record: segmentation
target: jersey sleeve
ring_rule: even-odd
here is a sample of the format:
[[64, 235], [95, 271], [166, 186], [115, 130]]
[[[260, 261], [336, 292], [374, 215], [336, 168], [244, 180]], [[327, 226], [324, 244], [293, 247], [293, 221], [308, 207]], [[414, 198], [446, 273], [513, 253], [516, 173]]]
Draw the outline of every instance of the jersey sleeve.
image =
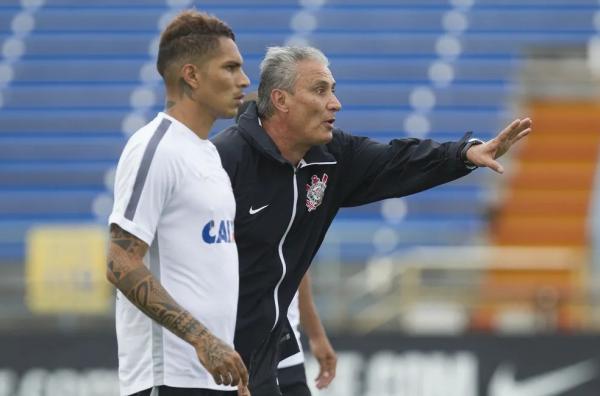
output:
[[139, 238], [147, 244], [151, 245], [157, 230], [161, 214], [171, 195], [176, 182], [176, 177], [172, 160], [165, 150], [161, 150], [160, 144], [143, 144], [130, 142], [126, 147], [119, 161], [115, 178], [113, 210], [109, 218], [109, 224], [116, 224], [123, 229]]

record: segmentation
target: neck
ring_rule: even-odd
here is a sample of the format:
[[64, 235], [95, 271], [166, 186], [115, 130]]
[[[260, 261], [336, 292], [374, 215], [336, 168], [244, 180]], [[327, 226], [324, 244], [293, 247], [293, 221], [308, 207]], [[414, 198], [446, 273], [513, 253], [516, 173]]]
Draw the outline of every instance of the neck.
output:
[[274, 142], [283, 157], [295, 167], [296, 167], [311, 147], [309, 146], [303, 145], [294, 140], [295, 134], [286, 125], [286, 124], [275, 115], [267, 119], [261, 119], [263, 128]]
[[195, 133], [200, 139], [207, 139], [209, 133], [215, 121], [215, 117], [209, 114], [206, 109], [200, 107], [193, 101], [184, 96], [180, 98], [168, 97], [167, 96], [165, 113], [176, 119], [182, 123]]

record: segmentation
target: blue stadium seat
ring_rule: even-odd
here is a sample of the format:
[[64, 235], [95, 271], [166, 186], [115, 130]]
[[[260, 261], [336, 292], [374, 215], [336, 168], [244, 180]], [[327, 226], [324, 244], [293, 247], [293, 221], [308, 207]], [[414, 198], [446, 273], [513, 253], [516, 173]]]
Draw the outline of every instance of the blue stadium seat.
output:
[[61, 219], [89, 219], [92, 211], [92, 204], [94, 200], [103, 189], [91, 190], [69, 190], [57, 191], [53, 189], [45, 189], [42, 190], [8, 191], [4, 190], [0, 196], [0, 216], [6, 218], [21, 219], [26, 218], [37, 219], [42, 218], [46, 219], [50, 218]]
[[428, 8], [424, 7], [402, 6], [391, 7], [387, 6], [381, 7], [370, 5], [362, 7], [335, 7], [325, 6], [316, 13], [318, 30], [324, 32], [332, 31], [339, 32], [356, 32], [367, 31], [422, 32], [442, 32], [442, 18], [445, 12], [451, 7], [447, 4], [443, 7], [436, 7]]
[[[87, 222], [96, 220], [91, 207], [98, 194], [106, 193], [105, 172], [115, 165], [126, 139], [122, 132], [124, 118], [131, 112], [130, 94], [142, 84], [141, 67], [152, 60], [151, 45], [160, 32], [160, 17], [169, 10], [165, 0], [97, 0], [92, 3], [75, 0], [48, 0], [34, 12], [35, 29], [23, 38], [26, 52], [11, 64], [15, 76], [0, 94], [0, 260], [18, 261], [23, 258], [23, 239], [30, 225], [42, 222]], [[453, 5], [447, 0], [328, 0], [323, 7], [312, 9], [317, 29], [300, 34], [307, 42], [322, 49], [331, 60], [331, 68], [338, 83], [337, 93], [345, 108], [337, 117], [337, 126], [355, 134], [366, 135], [383, 142], [407, 135], [403, 123], [413, 112], [410, 96], [416, 87], [426, 86], [435, 94], [435, 107], [425, 115], [431, 128], [425, 137], [440, 141], [460, 138], [467, 129], [484, 139], [491, 138], [507, 120], [506, 101], [516, 88], [511, 80], [520, 65], [523, 51], [534, 46], [571, 46], [584, 44], [595, 31], [593, 17], [598, 8], [598, 0], [477, 0], [466, 14], [467, 29], [457, 36], [461, 51], [455, 59], [448, 61], [455, 73], [450, 85], [441, 87], [431, 83], [429, 69], [433, 61], [440, 60], [437, 47], [445, 31], [444, 20]], [[382, 203], [342, 210], [330, 233], [333, 244], [326, 243], [320, 254], [354, 261], [379, 254], [372, 239], [382, 225], [395, 229], [398, 241], [392, 249], [401, 250], [417, 245], [449, 245], [473, 243], [485, 233], [489, 171], [480, 170], [464, 178], [420, 194], [403, 198], [408, 213], [399, 224], [387, 223], [382, 214]], [[248, 91], [257, 89], [259, 64], [267, 47], [282, 44], [293, 35], [292, 21], [299, 11], [306, 11], [297, 0], [210, 0], [193, 2], [196, 7], [218, 15], [234, 28], [245, 62], [244, 68], [254, 84]], [[11, 21], [23, 9], [19, 0], [3, 0], [0, 5], [0, 48], [11, 35]], [[159, 84], [147, 87], [154, 90], [157, 103], [145, 113], [150, 117], [162, 108], [163, 92]], [[212, 133], [231, 125], [231, 120], [218, 120]]]
[[516, 6], [527, 7], [535, 6], [536, 7], [559, 6], [570, 8], [574, 6], [593, 6], [598, 4], [596, 0], [523, 0], [477, 0], [475, 6], [508, 6], [512, 7]]
[[415, 8], [420, 7], [424, 8], [427, 7], [448, 7], [448, 0], [328, 0], [327, 5], [350, 7], [355, 6], [372, 6], [413, 7]]
[[13, 7], [0, 7], [0, 34], [4, 35], [11, 32], [11, 23], [15, 15], [19, 12], [19, 8]]
[[[370, 58], [384, 56], [419, 58], [431, 59], [438, 56], [435, 49], [437, 41], [440, 37], [440, 32], [369, 32], [369, 34], [351, 32], [339, 33], [316, 31], [306, 36], [308, 43], [322, 49], [329, 57], [342, 56], [363, 56]], [[518, 55], [526, 47], [545, 43], [555, 45], [570, 45], [585, 42], [589, 36], [590, 32], [517, 32], [508, 34], [500, 32], [469, 32], [459, 37], [462, 49], [461, 56], [483, 56], [506, 57]]]
[[[165, 7], [166, 0], [99, 0], [94, 2], [94, 6], [105, 7]], [[197, 1], [192, 5], [201, 11], [213, 6], [223, 7], [247, 7], [249, 3], [247, 0], [204, 0]], [[282, 6], [284, 5], [298, 7], [298, 0], [252, 0], [251, 4], [255, 6]], [[85, 6], [90, 7], [86, 4], [82, 4], [81, 0], [46, 0], [45, 7], [78, 7]], [[17, 3], [19, 0], [11, 0]]]
[[[431, 130], [440, 133], [448, 133], [448, 139], [458, 138], [467, 130], [480, 131], [484, 133], [493, 133], [504, 120], [504, 115], [492, 110], [455, 110], [443, 111], [439, 110], [430, 115]], [[411, 112], [404, 110], [379, 110], [366, 109], [364, 110], [343, 110], [336, 118], [336, 125], [340, 128], [358, 134], [383, 133], [397, 133], [397, 137], [406, 137], [403, 125], [405, 119]]]
[[[63, 8], [46, 8], [39, 11], [36, 17], [36, 32], [58, 32], [62, 33], [69, 32], [114, 32], [159, 33], [159, 19], [165, 11], [165, 7], [93, 8]], [[264, 8], [258, 13], [254, 7], [240, 7], [236, 8], [222, 7], [205, 7], [204, 9], [218, 14], [220, 18], [228, 23], [238, 34], [246, 30], [257, 31], [289, 31], [289, 22], [295, 10], [289, 7], [281, 8]], [[253, 18], [248, 18], [249, 13], [253, 14]]]
[[115, 111], [105, 110], [94, 111], [70, 110], [58, 112], [50, 110], [24, 111], [26, 110], [3, 110], [0, 114], [0, 137], [5, 133], [22, 133], [61, 134], [77, 133], [94, 134], [116, 133], [120, 132], [122, 128], [121, 123], [128, 111], [118, 110]]
[[[332, 73], [340, 85], [347, 81], [395, 82], [416, 83], [430, 82], [429, 69], [432, 63], [431, 59], [412, 58], [406, 57], [399, 58], [385, 57], [371, 58], [366, 57], [346, 58], [338, 58], [330, 57]], [[467, 59], [454, 63], [455, 82], [493, 82], [506, 81], [511, 75], [518, 64], [518, 60], [510, 62], [505, 59], [483, 58], [485, 59]]]
[[80, 161], [76, 161], [63, 158], [63, 163], [54, 164], [46, 162], [34, 161], [25, 163], [14, 161], [12, 164], [5, 161], [0, 162], [0, 184], [4, 189], [11, 190], [37, 188], [53, 188], [59, 191], [63, 189], [68, 190], [77, 189], [94, 189], [99, 190], [105, 188], [105, 174], [107, 170], [113, 163], [112, 157], [109, 161], [99, 162], [93, 162], [88, 160]]
[[24, 83], [70, 83], [74, 82], [79, 83], [120, 83], [124, 82], [128, 83], [139, 81], [140, 75], [140, 69], [143, 63], [141, 60], [99, 59], [92, 60], [88, 59], [83, 60], [79, 59], [63, 60], [50, 59], [46, 60], [26, 60], [15, 62], [15, 84]]
[[492, 7], [475, 7], [471, 12], [469, 18], [469, 29], [475, 32], [482, 31], [503, 32], [507, 34], [514, 32], [584, 32], [591, 33], [593, 29], [593, 16], [598, 7], [592, 6], [574, 8], [565, 6], [554, 8], [550, 6], [540, 7], [520, 7], [516, 6], [512, 8]]
[[[481, 219], [487, 211], [488, 203], [485, 198], [485, 191], [480, 187], [439, 187], [429, 191], [401, 198], [406, 205], [407, 211], [404, 221], [427, 220], [474, 220]], [[338, 216], [342, 219], [360, 219], [385, 221], [382, 211], [382, 202], [378, 202], [367, 205], [357, 207], [350, 210], [343, 210]]]
[[[323, 245], [320, 250], [317, 259], [326, 261], [333, 260], [340, 260], [344, 262], [351, 262], [362, 261], [371, 257], [394, 251], [404, 250], [417, 246], [458, 246], [472, 243], [473, 235], [484, 235], [487, 226], [484, 220], [418, 220], [414, 221], [408, 220], [396, 225], [388, 225], [387, 228], [393, 228], [397, 237], [397, 242], [384, 252], [377, 250], [373, 242], [374, 237], [382, 227], [382, 220], [345, 219], [340, 217], [332, 225]], [[342, 209], [340, 216], [343, 216], [343, 211], [352, 209]]]
[[9, 86], [3, 90], [3, 109], [25, 109], [30, 110], [41, 109], [45, 110], [52, 109], [96, 109], [103, 108], [129, 110], [130, 106], [130, 94], [137, 86], [134, 82], [121, 84], [78, 84], [64, 85], [52, 84], [40, 85], [26, 84]]
[[139, 33], [135, 32], [125, 33], [118, 33], [107, 32], [103, 33], [79, 33], [75, 35], [71, 33], [41, 34], [35, 33], [26, 37], [25, 42], [27, 50], [24, 59], [37, 58], [50, 58], [55, 59], [68, 58], [68, 60], [86, 58], [95, 58], [104, 59], [112, 57], [135, 58], [147, 59], [149, 55], [149, 44], [156, 35], [155, 33]]
[[109, 161], [116, 162], [125, 143], [125, 139], [120, 136], [115, 137], [78, 137], [65, 138], [51, 137], [42, 138], [38, 137], [20, 137], [0, 138], [0, 165], [7, 161], [12, 164], [18, 162], [25, 164], [34, 161], [56, 162], [63, 163], [66, 161]]
[[[385, 82], [377, 83], [354, 83], [350, 81], [344, 81], [337, 86], [336, 93], [346, 110], [358, 106], [367, 108], [382, 107], [410, 107], [409, 96], [416, 88], [414, 82], [410, 83]], [[454, 84], [450, 87], [442, 88], [430, 87], [435, 96], [435, 108], [439, 109], [452, 108], [478, 109], [483, 108], [500, 110], [504, 104], [506, 96], [513, 88], [508, 84], [502, 84], [483, 83], [479, 84]]]
[[0, 262], [5, 263], [19, 263], [24, 259], [25, 253], [25, 239], [29, 229], [36, 225], [59, 224], [71, 224], [76, 225], [93, 221], [93, 216], [89, 215], [78, 219], [70, 219], [66, 218], [56, 219], [48, 218], [28, 219], [21, 219], [19, 220], [0, 218]]
[[126, 9], [100, 7], [96, 8], [66, 8], [42, 8], [37, 12], [35, 29], [37, 33], [64, 32], [75, 32], [79, 33], [86, 32], [148, 32], [159, 33], [158, 21], [164, 10], [164, 6], [159, 8], [147, 7], [125, 8]]

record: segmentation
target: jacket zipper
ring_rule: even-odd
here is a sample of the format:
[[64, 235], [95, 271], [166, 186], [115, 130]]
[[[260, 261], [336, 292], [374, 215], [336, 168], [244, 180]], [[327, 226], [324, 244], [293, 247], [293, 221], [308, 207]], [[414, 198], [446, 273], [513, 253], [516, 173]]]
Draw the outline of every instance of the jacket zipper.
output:
[[288, 234], [291, 228], [296, 215], [296, 211], [298, 195], [298, 192], [296, 176], [296, 170], [297, 169], [293, 168], [293, 187], [294, 195], [292, 211], [292, 215], [290, 221], [286, 230], [280, 242], [278, 247], [278, 251], [280, 259], [282, 266], [282, 273], [281, 277], [274, 290], [275, 312], [275, 320], [271, 330], [272, 332], [275, 327], [279, 319], [279, 312], [278, 291], [281, 284], [286, 274], [287, 269], [285, 260], [283, 254], [283, 245]]

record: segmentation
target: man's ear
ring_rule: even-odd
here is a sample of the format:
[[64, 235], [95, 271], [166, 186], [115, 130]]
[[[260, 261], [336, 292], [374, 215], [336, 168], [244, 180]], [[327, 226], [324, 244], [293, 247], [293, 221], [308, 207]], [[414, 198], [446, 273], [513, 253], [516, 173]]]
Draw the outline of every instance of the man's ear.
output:
[[274, 107], [279, 111], [286, 113], [289, 111], [289, 100], [287, 92], [279, 89], [273, 89], [271, 92], [271, 101]]
[[180, 74], [181, 78], [186, 84], [189, 88], [195, 89], [199, 87], [201, 82], [202, 77], [199, 69], [195, 64], [188, 63], [181, 66], [180, 70]]

